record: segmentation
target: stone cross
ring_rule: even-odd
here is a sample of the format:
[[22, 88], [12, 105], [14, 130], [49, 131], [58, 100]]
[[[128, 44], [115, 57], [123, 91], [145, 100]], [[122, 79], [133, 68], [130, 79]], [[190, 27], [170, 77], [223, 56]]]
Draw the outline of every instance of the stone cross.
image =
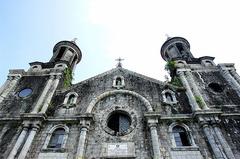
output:
[[125, 60], [119, 57], [119, 58], [115, 60], [118, 61], [117, 67], [122, 67], [122, 65], [121, 61]]

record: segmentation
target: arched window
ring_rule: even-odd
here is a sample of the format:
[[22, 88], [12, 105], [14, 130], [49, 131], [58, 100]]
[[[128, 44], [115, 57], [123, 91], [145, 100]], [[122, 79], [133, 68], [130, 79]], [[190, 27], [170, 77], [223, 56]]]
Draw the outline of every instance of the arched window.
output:
[[177, 123], [173, 122], [169, 127], [169, 131], [170, 137], [173, 147], [174, 148], [190, 148], [197, 147], [192, 136], [191, 130], [190, 130], [188, 126], [183, 123]]
[[176, 104], [177, 102], [177, 100], [175, 94], [172, 90], [168, 89], [166, 90], [165, 90], [162, 92], [163, 102], [169, 104]]
[[64, 107], [69, 108], [75, 106], [77, 101], [78, 94], [75, 92], [68, 92], [70, 93], [66, 94], [63, 104]]
[[71, 94], [68, 98], [67, 104], [71, 105], [74, 104], [75, 96], [74, 94]]
[[165, 94], [167, 102], [168, 101], [173, 102], [173, 98], [171, 93], [167, 92]]
[[64, 149], [66, 144], [69, 131], [69, 129], [66, 125], [58, 124], [60, 125], [56, 125], [50, 129], [50, 130], [47, 134], [47, 136], [45, 142], [43, 146], [43, 149]]
[[123, 88], [125, 86], [124, 77], [122, 76], [115, 76], [113, 82], [113, 87], [114, 87], [118, 89]]
[[172, 131], [174, 138], [176, 146], [191, 146], [188, 135], [185, 129], [185, 128], [182, 127], [177, 125], [178, 126], [173, 127]]
[[116, 80], [116, 84], [117, 86], [121, 86], [122, 85], [122, 81], [120, 77], [117, 77]]
[[48, 145], [47, 147], [50, 148], [61, 148], [63, 144], [65, 132], [65, 129], [61, 128], [59, 128], [55, 130], [52, 135]]
[[205, 66], [213, 66], [212, 62], [210, 61], [205, 61]]

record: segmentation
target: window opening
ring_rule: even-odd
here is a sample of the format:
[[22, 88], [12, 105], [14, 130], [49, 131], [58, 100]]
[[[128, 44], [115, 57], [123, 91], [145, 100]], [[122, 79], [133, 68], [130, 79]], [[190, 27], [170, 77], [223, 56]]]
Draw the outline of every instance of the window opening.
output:
[[119, 112], [112, 114], [109, 118], [107, 124], [108, 127], [114, 131], [115, 131], [115, 136], [118, 133], [123, 133], [127, 132], [127, 131], [129, 128], [131, 124], [131, 120], [129, 116], [123, 113]]
[[61, 148], [62, 146], [65, 133], [65, 130], [63, 128], [59, 128], [55, 130], [52, 135], [50, 141], [48, 145], [48, 148]]
[[73, 94], [71, 94], [68, 99], [67, 104], [71, 104], [69, 105], [74, 104], [75, 95]]
[[30, 88], [27, 88], [23, 89], [19, 92], [18, 96], [23, 98], [24, 97], [30, 96], [32, 93], [32, 89]]
[[66, 47], [61, 47], [56, 58], [56, 60], [60, 60], [62, 57], [66, 49]]
[[212, 66], [212, 63], [209, 61], [205, 61], [206, 65], [208, 66]]
[[176, 46], [181, 54], [185, 51], [184, 50], [183, 44], [179, 43], [176, 43]]
[[217, 93], [223, 92], [223, 86], [219, 85], [221, 84], [215, 83], [210, 83], [208, 86], [215, 92], [219, 92]]
[[167, 100], [168, 101], [173, 102], [173, 98], [171, 93], [167, 92], [166, 91], [165, 96]]
[[122, 84], [122, 79], [119, 77], [117, 77], [116, 80], [116, 84], [117, 86], [121, 86]]
[[179, 126], [175, 126], [173, 129], [173, 133], [176, 145], [177, 146], [191, 146], [190, 142], [189, 141], [188, 136], [186, 131], [183, 127]]

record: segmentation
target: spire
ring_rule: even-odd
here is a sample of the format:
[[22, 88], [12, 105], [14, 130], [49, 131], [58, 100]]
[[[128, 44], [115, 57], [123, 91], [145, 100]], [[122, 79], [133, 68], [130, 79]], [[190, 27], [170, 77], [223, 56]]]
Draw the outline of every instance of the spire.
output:
[[74, 39], [70, 42], [72, 42], [76, 44], [76, 41], [79, 39], [75, 38], [72, 38]]
[[116, 66], [118, 67], [122, 67], [122, 65], [121, 61], [125, 60], [123, 59], [121, 59], [120, 57], [117, 59], [115, 60], [119, 62], [118, 63]]
[[167, 34], [164, 35], [168, 38], [167, 39], [168, 41], [171, 37]]

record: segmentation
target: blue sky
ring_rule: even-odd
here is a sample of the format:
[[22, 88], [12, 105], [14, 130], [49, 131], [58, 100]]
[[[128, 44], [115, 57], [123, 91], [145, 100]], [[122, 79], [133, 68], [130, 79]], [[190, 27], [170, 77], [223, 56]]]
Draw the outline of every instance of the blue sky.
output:
[[[28, 63], [36, 61], [46, 62], [51, 58], [54, 45], [61, 40], [71, 40], [78, 37], [77, 43], [82, 51], [83, 55], [82, 61], [78, 65], [75, 74], [75, 83], [103, 72], [115, 67], [116, 62], [115, 59], [119, 57], [124, 58], [123, 67], [157, 79], [164, 80], [165, 71], [164, 70], [164, 62], [161, 58], [159, 51], [161, 46], [166, 39], [165, 34], [172, 36], [182, 36], [189, 40], [192, 52], [196, 57], [208, 55], [216, 57], [215, 63], [224, 62], [231, 62], [238, 63], [240, 55], [238, 50], [240, 31], [238, 1], [232, 0], [214, 0], [210, 1], [204, 0], [200, 1], [184, 0], [181, 1], [177, 0], [120, 0], [33, 0], [9, 0], [1, 2], [0, 8], [0, 85], [6, 80], [7, 74], [9, 69], [23, 69], [27, 70], [29, 67]], [[236, 64], [237, 70], [240, 65]]]

